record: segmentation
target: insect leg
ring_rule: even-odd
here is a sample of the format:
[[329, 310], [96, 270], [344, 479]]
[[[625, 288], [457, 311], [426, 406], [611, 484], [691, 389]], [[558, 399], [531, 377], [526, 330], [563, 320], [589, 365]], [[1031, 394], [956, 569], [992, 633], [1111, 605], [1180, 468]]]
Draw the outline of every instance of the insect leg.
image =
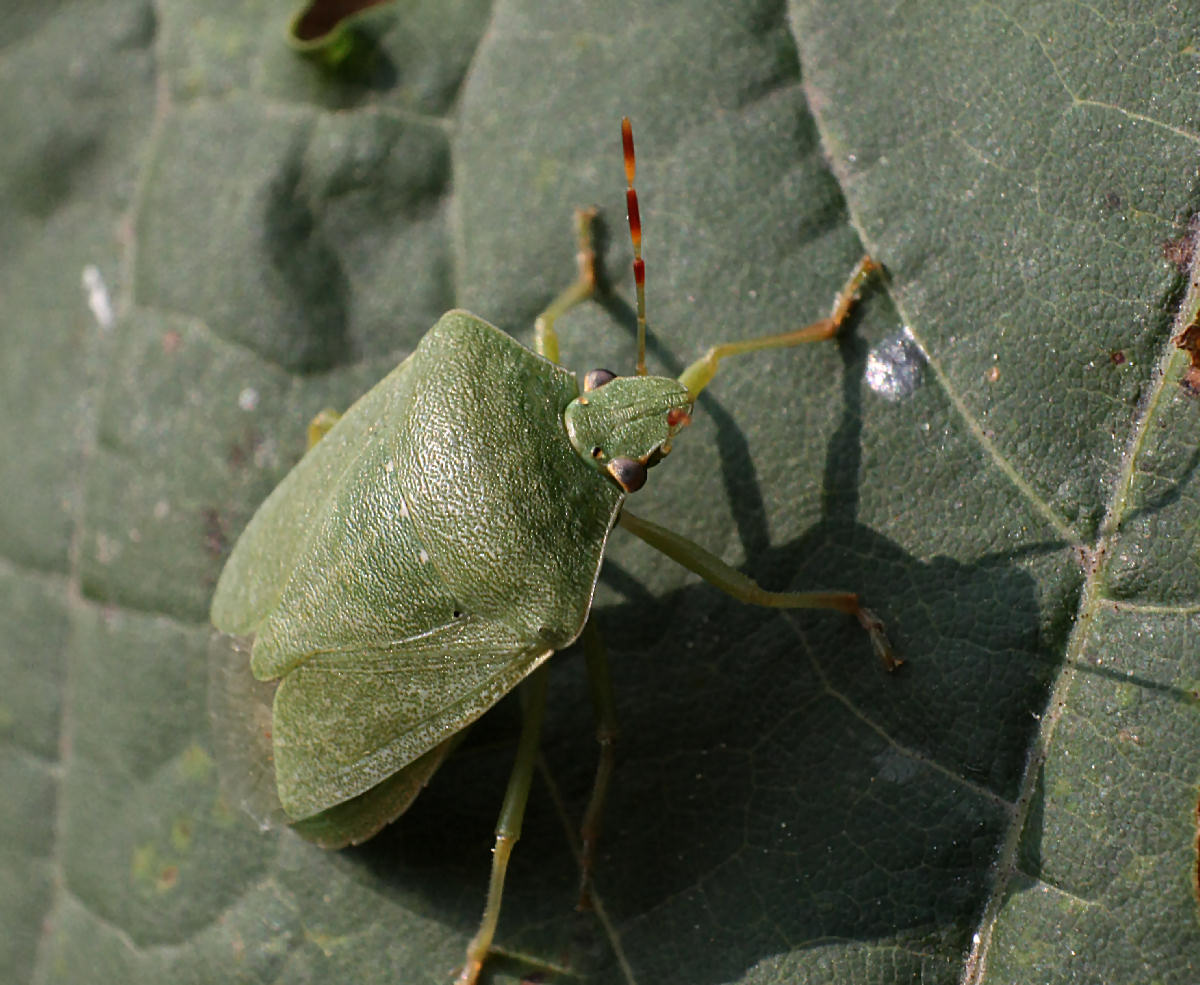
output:
[[559, 361], [558, 338], [553, 326], [556, 319], [576, 305], [591, 298], [596, 288], [595, 254], [592, 231], [593, 222], [598, 211], [594, 208], [576, 210], [575, 215], [579, 247], [577, 261], [579, 273], [576, 281], [559, 294], [535, 320], [535, 350], [541, 355], [555, 363]]
[[658, 525], [637, 517], [623, 510], [618, 522], [627, 530], [734, 598], [747, 603], [767, 607], [788, 608], [833, 609], [855, 617], [869, 635], [873, 648], [890, 671], [902, 663], [893, 653], [882, 622], [875, 614], [861, 605], [856, 593], [836, 591], [820, 591], [797, 593], [768, 591], [694, 542]]
[[475, 985], [490, 948], [498, 921], [507, 866], [513, 847], [519, 838], [537, 752], [546, 699], [546, 669], [544, 665], [532, 673], [522, 686], [523, 724], [516, 757], [497, 825], [491, 875], [484, 913], [479, 927], [467, 948], [465, 963], [456, 985]]
[[678, 379], [695, 398], [705, 388], [715, 375], [720, 359], [726, 356], [764, 349], [789, 347], [805, 343], [823, 341], [834, 338], [849, 314], [863, 284], [872, 273], [880, 269], [879, 265], [867, 255], [858, 261], [846, 283], [835, 298], [831, 314], [827, 317], [802, 328], [788, 332], [717, 345], [710, 348], [706, 354], [684, 370]]
[[581, 825], [580, 891], [577, 906], [580, 910], [592, 909], [591, 894], [596, 847], [600, 831], [601, 816], [615, 762], [614, 747], [617, 736], [616, 707], [609, 670], [606, 649], [593, 619], [589, 618], [582, 633], [582, 639], [597, 726], [597, 736], [600, 752], [593, 788]]
[[324, 408], [316, 414], [308, 424], [307, 433], [307, 450], [311, 450], [333, 427], [341, 417], [340, 413], [330, 408]]

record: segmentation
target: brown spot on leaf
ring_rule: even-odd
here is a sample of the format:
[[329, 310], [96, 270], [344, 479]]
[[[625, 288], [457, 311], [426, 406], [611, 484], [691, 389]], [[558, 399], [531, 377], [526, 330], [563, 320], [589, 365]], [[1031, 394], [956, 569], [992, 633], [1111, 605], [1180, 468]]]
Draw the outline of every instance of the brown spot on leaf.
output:
[[1190, 265], [1194, 249], [1194, 242], [1190, 236], [1184, 236], [1179, 239], [1166, 241], [1162, 245], [1162, 254], [1163, 258], [1178, 268], [1182, 274]]
[[1200, 396], [1200, 320], [1195, 319], [1172, 339], [1178, 348], [1187, 352], [1190, 360], [1190, 365], [1181, 380], [1181, 385], [1191, 396]]
[[228, 533], [225, 522], [218, 510], [212, 507], [206, 507], [201, 512], [203, 527], [205, 549], [209, 556], [215, 559], [223, 557], [226, 552], [228, 543]]
[[1165, 241], [1162, 245], [1162, 255], [1164, 259], [1176, 266], [1181, 273], [1187, 273], [1194, 259], [1197, 242], [1200, 237], [1200, 217], [1194, 216], [1190, 219], [1186, 232], [1177, 239]]
[[231, 472], [237, 473], [247, 466], [254, 458], [255, 452], [259, 445], [259, 439], [254, 429], [247, 429], [246, 433], [229, 444], [226, 459]]
[[1195, 849], [1196, 858], [1193, 874], [1193, 889], [1196, 894], [1198, 903], [1200, 900], [1200, 802], [1198, 802], [1196, 813], [1196, 826], [1197, 832], [1196, 836]]
[[1181, 239], [1164, 244], [1163, 255], [1187, 275], [1187, 285], [1176, 318], [1176, 334], [1173, 339], [1175, 345], [1188, 354], [1190, 364], [1181, 381], [1182, 388], [1192, 396], [1200, 396], [1200, 271], [1198, 262], [1197, 244], [1200, 240], [1200, 214], [1191, 216], [1186, 233]]

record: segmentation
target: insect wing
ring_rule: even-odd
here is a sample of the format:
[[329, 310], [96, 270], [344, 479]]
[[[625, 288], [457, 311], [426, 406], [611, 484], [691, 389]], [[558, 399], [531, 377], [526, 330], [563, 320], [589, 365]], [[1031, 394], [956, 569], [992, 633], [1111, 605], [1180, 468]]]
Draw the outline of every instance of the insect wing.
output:
[[255, 633], [264, 619], [273, 611], [294, 570], [297, 558], [302, 555], [337, 495], [344, 476], [353, 471], [357, 460], [371, 445], [372, 436], [391, 415], [409, 367], [407, 359], [356, 402], [320, 442], [311, 448], [262, 504], [239, 539], [220, 576], [211, 607], [212, 622], [221, 632], [237, 634]]
[[455, 734], [481, 715], [553, 652], [541, 640], [533, 644], [513, 638], [510, 630], [490, 621], [468, 617], [408, 639], [314, 655], [282, 679], [275, 697], [273, 735], [278, 791], [285, 810], [292, 819], [303, 819], [365, 792]]
[[255, 680], [250, 669], [251, 639], [213, 632], [208, 651], [209, 680], [208, 703], [221, 788], [224, 798], [255, 820], [263, 830], [289, 826], [310, 841], [332, 850], [365, 841], [407, 810], [466, 731], [459, 732], [368, 791], [297, 823], [290, 820], [279, 801], [273, 759], [273, 702], [278, 683]]
[[[252, 656], [253, 673], [260, 679], [282, 677], [320, 655], [381, 651], [455, 622], [461, 603], [446, 586], [436, 562], [437, 547], [420, 532], [408, 504], [409, 497], [394, 447], [396, 427], [387, 412], [340, 480], [321, 515], [310, 518], [313, 526], [268, 616], [259, 625]], [[315, 448], [338, 435], [336, 426]]]
[[264, 829], [281, 826], [287, 823], [276, 789], [272, 758], [272, 706], [276, 684], [256, 680], [251, 673], [249, 660], [251, 641], [247, 638], [213, 631], [210, 637], [208, 651], [208, 709], [213, 728], [214, 750], [222, 794], [227, 800], [250, 816]]
[[459, 732], [368, 791], [313, 816], [290, 824], [302, 837], [328, 849], [337, 849], [364, 842], [406, 811], [465, 733]]
[[[586, 618], [606, 536], [620, 502], [619, 492], [579, 461], [562, 430], [561, 411], [577, 391], [573, 377], [531, 353], [490, 325], [464, 312], [450, 312], [427, 335], [412, 357], [362, 397], [281, 483], [256, 514], [233, 552], [214, 597], [213, 621], [221, 630], [255, 634], [251, 668], [259, 681], [278, 678], [272, 730], [278, 795], [291, 821], [311, 818], [368, 792], [460, 732], [549, 655], [575, 637]], [[392, 809], [373, 804], [362, 813], [373, 817]], [[353, 837], [370, 824], [353, 823]]]

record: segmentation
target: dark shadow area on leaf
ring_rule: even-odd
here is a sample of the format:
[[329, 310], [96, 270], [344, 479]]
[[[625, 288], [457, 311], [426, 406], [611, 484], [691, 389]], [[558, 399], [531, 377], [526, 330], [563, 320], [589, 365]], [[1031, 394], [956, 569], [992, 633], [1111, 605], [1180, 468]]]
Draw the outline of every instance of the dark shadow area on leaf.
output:
[[[631, 949], [641, 940], [639, 971], [670, 979], [672, 968], [653, 965], [655, 936], [673, 940], [673, 951], [698, 955], [687, 981], [734, 981], [759, 962], [810, 940], [869, 940], [935, 934], [965, 948], [986, 899], [987, 873], [1009, 818], [997, 795], [1014, 790], [1043, 700], [1052, 663], [1038, 649], [1038, 612], [1031, 578], [1003, 565], [977, 569], [944, 559], [916, 566], [891, 544], [861, 529], [829, 524], [763, 557], [763, 568], [793, 570], [793, 588], [828, 583], [831, 571], [878, 603], [908, 664], [893, 676], [882, 672], [856, 625], [834, 614], [768, 615], [736, 604], [702, 586], [660, 601], [657, 612], [607, 610], [601, 622], [650, 645], [620, 662], [636, 683], [619, 688], [625, 736], [611, 811], [623, 827], [607, 841], [599, 888]], [[665, 608], [672, 616], [661, 632], [662, 651], [688, 655], [686, 668], [658, 660], [652, 634]], [[575, 780], [575, 798], [586, 794], [586, 769]]]
[[21, 213], [39, 219], [47, 219], [85, 182], [100, 150], [100, 142], [95, 134], [81, 130], [75, 133], [63, 132], [53, 134], [34, 145], [23, 161], [19, 157], [15, 168], [11, 169], [5, 183], [17, 194], [6, 195]]
[[[757, 964], [816, 940], [947, 940], [949, 949], [966, 948], [988, 893], [990, 866], [1010, 819], [1003, 797], [1015, 790], [1053, 666], [1038, 642], [1038, 609], [1030, 576], [1001, 564], [969, 567], [944, 559], [916, 565], [893, 545], [867, 531], [832, 522], [765, 554], [763, 568], [793, 572], [792, 588], [824, 583], [833, 571], [880, 603], [908, 664], [892, 676], [881, 670], [857, 624], [835, 613], [774, 614], [738, 604], [701, 583], [659, 599], [637, 598], [598, 614], [609, 645], [620, 715], [617, 771], [608, 803], [597, 873], [598, 893], [639, 976], [704, 984], [736, 980]], [[480, 722], [407, 815], [351, 856], [419, 912], [470, 935], [481, 910], [495, 822], [519, 730], [515, 702], [507, 700]], [[617, 979], [600, 924], [573, 918], [578, 872], [545, 784], [536, 781], [521, 843], [514, 853], [498, 944], [575, 967], [597, 982]], [[583, 814], [596, 760], [588, 690], [580, 656], [570, 649], [557, 656], [543, 752], [572, 827]]]
[[267, 190], [263, 219], [263, 252], [276, 276], [280, 290], [288, 296], [302, 328], [287, 334], [288, 349], [271, 355], [282, 365], [295, 372], [314, 372], [354, 362], [358, 355], [350, 340], [349, 321], [350, 288], [336, 250], [325, 238], [312, 205], [306, 199], [302, 183], [303, 169], [299, 154], [291, 157], [283, 171]]
[[1124, 515], [1121, 522], [1128, 524], [1156, 514], [1176, 504], [1190, 488], [1197, 475], [1197, 469], [1200, 465], [1200, 444], [1198, 444], [1180, 465], [1173, 467], [1173, 475], [1155, 475], [1156, 484], [1162, 487], [1156, 492], [1146, 496], [1142, 502]]
[[1043, 866], [1042, 840], [1045, 818], [1045, 780], [1044, 763], [1038, 767], [1018, 849], [1018, 872], [1015, 878], [1017, 884], [1024, 880], [1034, 883], [1040, 878]]
[[389, 91], [397, 84], [399, 74], [396, 66], [379, 40], [381, 24], [370, 28], [356, 25], [341, 29], [330, 46], [305, 53], [321, 77], [324, 96], [336, 105], [353, 106], [371, 94]]
[[1160, 695], [1172, 702], [1189, 707], [1200, 708], [1200, 691], [1168, 685], [1142, 674], [1137, 674], [1125, 670], [1074, 662], [1077, 673], [1103, 678], [1121, 685], [1133, 685], [1140, 689]]

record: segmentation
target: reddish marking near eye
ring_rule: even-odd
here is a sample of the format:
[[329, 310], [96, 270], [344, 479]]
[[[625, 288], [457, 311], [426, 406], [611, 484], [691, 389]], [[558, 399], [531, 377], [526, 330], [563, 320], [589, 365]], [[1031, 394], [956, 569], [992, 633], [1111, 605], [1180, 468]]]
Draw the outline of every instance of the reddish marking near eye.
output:
[[681, 408], [673, 408], [668, 411], [667, 418], [667, 422], [670, 427], [682, 426], [690, 423], [690, 414]]

